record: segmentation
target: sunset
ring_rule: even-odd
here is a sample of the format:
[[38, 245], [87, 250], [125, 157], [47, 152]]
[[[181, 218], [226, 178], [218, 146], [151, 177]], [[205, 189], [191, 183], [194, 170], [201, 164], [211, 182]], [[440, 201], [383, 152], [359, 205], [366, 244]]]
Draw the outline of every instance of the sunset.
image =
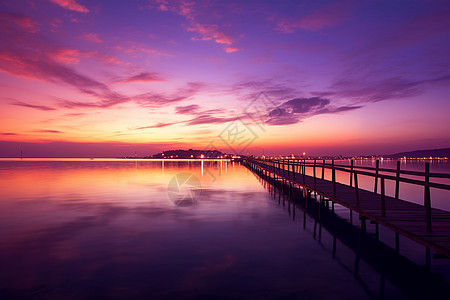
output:
[[240, 1], [228, 0], [6, 0], [0, 2], [0, 299], [427, 299], [446, 298], [450, 293], [450, 54], [450, 2], [438, 0], [385, 1], [321, 0]]
[[[18, 157], [21, 148], [25, 157], [111, 157], [131, 155], [135, 152], [142, 156], [173, 148], [205, 148], [212, 141], [218, 150], [227, 151], [228, 146], [218, 137], [230, 122], [241, 119], [259, 136], [245, 152], [260, 154], [263, 147], [269, 154], [287, 154], [306, 152], [315, 155], [389, 154], [404, 151], [450, 147], [450, 134], [447, 117], [450, 110], [449, 83], [450, 8], [445, 1], [417, 2], [386, 1], [380, 2], [336, 1], [328, 2], [310, 1], [277, 3], [273, 1], [82, 1], [6, 1], [1, 4], [1, 53], [0, 57], [1, 95], [1, 157]], [[245, 110], [262, 92], [269, 98], [271, 107], [265, 105], [263, 130], [253, 122]], [[271, 117], [270, 112], [277, 109], [282, 113]]]

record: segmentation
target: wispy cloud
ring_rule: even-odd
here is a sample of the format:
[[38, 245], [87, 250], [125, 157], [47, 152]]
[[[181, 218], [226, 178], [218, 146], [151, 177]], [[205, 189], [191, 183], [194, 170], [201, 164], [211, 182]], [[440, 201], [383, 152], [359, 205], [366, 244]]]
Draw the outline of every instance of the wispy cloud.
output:
[[14, 101], [10, 103], [13, 104], [11, 105], [26, 107], [35, 109], [44, 111], [48, 111], [55, 110], [55, 108], [49, 106], [41, 105], [37, 105], [23, 102], [12, 99]]
[[[186, 29], [189, 31], [197, 33], [200, 35], [200, 38], [193, 37], [194, 40], [212, 40], [219, 44], [231, 45], [234, 42], [232, 38], [224, 33], [218, 30], [218, 25], [214, 24], [203, 24], [197, 22], [190, 24]], [[237, 51], [239, 49], [229, 47], [225, 49], [234, 49]]]
[[4, 13], [0, 12], [0, 22], [1, 26], [13, 27], [10, 25], [14, 25], [17, 26], [21, 29], [30, 33], [34, 33], [39, 31], [38, 26], [41, 24], [29, 16], [22, 15], [10, 13]]
[[74, 0], [49, 0], [52, 2], [66, 9], [79, 12], [87, 13], [90, 11], [85, 6], [81, 5]]
[[146, 45], [131, 41], [127, 41], [126, 43], [119, 45], [115, 46], [114, 49], [121, 53], [129, 54], [133, 57], [138, 57], [142, 55], [156, 57], [172, 57], [173, 55], [160, 50], [154, 48], [150, 48]]
[[450, 74], [442, 76], [420, 80], [411, 80], [401, 77], [384, 78], [376, 80], [365, 80], [343, 79], [334, 83], [330, 88], [335, 92], [327, 92], [328, 95], [332, 94], [334, 96], [350, 98], [358, 102], [377, 102], [387, 100], [392, 100], [406, 98], [416, 96], [423, 92], [423, 86], [426, 84], [445, 84], [450, 82]]
[[151, 72], [142, 72], [142, 73], [126, 78], [116, 81], [114, 82], [117, 83], [127, 83], [146, 82], [159, 82], [164, 81], [166, 80], [162, 79], [160, 74], [159, 73]]
[[180, 114], [190, 114], [198, 112], [198, 111], [200, 108], [200, 106], [195, 104], [191, 104], [193, 105], [181, 106], [179, 106], [175, 107], [175, 113]]
[[344, 21], [352, 11], [355, 6], [355, 1], [343, 0], [345, 1], [335, 1], [328, 3], [313, 11], [309, 14], [298, 19], [287, 19], [285, 18], [278, 20], [276, 29], [287, 33], [291, 33], [298, 29], [302, 29], [306, 30], [315, 31], [338, 25]]
[[225, 51], [228, 53], [232, 53], [238, 51], [239, 49], [235, 47], [229, 47], [225, 48]]
[[55, 61], [60, 62], [66, 64], [78, 64], [80, 61], [81, 51], [77, 49], [58, 49], [57, 51], [51, 54], [50, 53], [50, 57], [54, 59]]
[[18, 135], [16, 133], [6, 132], [0, 132], [0, 135], [7, 136], [11, 136]]
[[219, 124], [226, 123], [240, 119], [240, 116], [232, 117], [216, 117], [208, 114], [206, 115], [201, 115], [194, 118], [186, 122], [187, 125], [191, 125], [210, 124]]
[[164, 0], [151, 0], [152, 4], [149, 8], [155, 8], [162, 11], [168, 11], [176, 13], [181, 16], [183, 16], [188, 23], [185, 27], [186, 30], [198, 34], [191, 39], [195, 41], [199, 40], [208, 41], [213, 41], [219, 44], [229, 46], [224, 48], [224, 50], [229, 53], [240, 50], [235, 47], [230, 47], [235, 41], [230, 35], [221, 30], [217, 24], [207, 24], [199, 21], [199, 14], [196, 7], [197, 3], [195, 1], [181, 0], [171, 2]]
[[57, 130], [41, 129], [37, 129], [39, 130], [35, 130], [32, 132], [47, 133], [64, 133], [61, 131]]
[[163, 123], [162, 122], [152, 125], [140, 127], [134, 128], [136, 130], [148, 129], [155, 128], [160, 128], [170, 126], [176, 124], [177, 124], [177, 122]]
[[104, 42], [100, 39], [100, 38], [98, 34], [92, 33], [86, 33], [81, 36], [81, 38], [87, 40], [91, 42], [100, 44]]

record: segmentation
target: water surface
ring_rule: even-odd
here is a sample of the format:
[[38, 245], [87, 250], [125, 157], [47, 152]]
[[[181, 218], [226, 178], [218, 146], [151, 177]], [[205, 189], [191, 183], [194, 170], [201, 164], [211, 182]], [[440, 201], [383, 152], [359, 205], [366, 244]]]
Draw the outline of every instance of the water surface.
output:
[[[237, 163], [224, 161], [187, 162], [183, 161], [95, 160], [7, 160], [0, 163], [0, 298], [5, 299], [276, 299], [328, 299], [339, 295], [339, 299], [408, 299], [408, 291], [389, 274], [381, 274], [371, 262], [360, 258], [351, 246], [335, 237], [338, 233], [319, 223], [314, 216], [306, 212]], [[191, 190], [195, 198], [193, 204], [185, 207], [179, 206], [169, 192], [175, 188], [169, 184], [180, 174], [191, 174], [200, 183], [179, 191], [181, 197]], [[446, 284], [450, 267], [447, 260], [432, 260], [434, 276]], [[419, 270], [424, 266], [424, 260], [403, 265]]]

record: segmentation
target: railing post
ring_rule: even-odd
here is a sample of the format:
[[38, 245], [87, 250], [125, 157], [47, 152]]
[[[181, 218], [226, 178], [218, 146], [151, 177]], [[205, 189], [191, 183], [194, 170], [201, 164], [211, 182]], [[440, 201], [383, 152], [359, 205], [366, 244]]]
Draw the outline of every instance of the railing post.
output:
[[399, 183], [400, 173], [400, 163], [401, 163], [398, 159], [397, 163], [396, 180], [395, 198], [395, 199], [399, 199], [399, 185], [400, 181]]
[[336, 197], [336, 179], [335, 174], [334, 159], [332, 161], [332, 175], [333, 191], [333, 196]]
[[293, 179], [295, 182], [295, 160], [293, 160], [292, 167]]
[[303, 167], [303, 173], [302, 171], [303, 175], [303, 183], [304, 185], [306, 180], [305, 177], [305, 170], [306, 172], [305, 164], [305, 160], [303, 160], [303, 164], [302, 169]]
[[386, 216], [385, 207], [385, 180], [382, 176], [381, 181], [381, 192], [380, 190], [381, 196], [381, 207], [382, 217], [384, 217]]
[[425, 162], [425, 184], [424, 201], [424, 205], [426, 209], [426, 213], [427, 231], [430, 232], [432, 231], [432, 222], [431, 203], [430, 195], [429, 178], [429, 162]]
[[351, 160], [350, 175], [350, 187], [352, 187], [353, 171], [354, 164], [354, 160], [352, 158]]
[[316, 190], [316, 159], [314, 159], [313, 173], [314, 179], [314, 187]]
[[322, 175], [322, 180], [324, 180], [325, 170], [325, 159], [323, 160]]
[[306, 159], [303, 159], [303, 174], [306, 175]]
[[278, 173], [277, 175], [279, 175], [280, 177], [281, 173], [281, 162], [282, 161], [278, 160], [278, 171], [277, 169]]
[[377, 158], [376, 163], [375, 179], [374, 192], [375, 193], [377, 193], [378, 176], [379, 172], [379, 161]]
[[355, 171], [354, 174], [355, 191], [356, 197], [356, 201], [358, 207], [359, 205], [359, 197], [358, 184], [357, 171]]

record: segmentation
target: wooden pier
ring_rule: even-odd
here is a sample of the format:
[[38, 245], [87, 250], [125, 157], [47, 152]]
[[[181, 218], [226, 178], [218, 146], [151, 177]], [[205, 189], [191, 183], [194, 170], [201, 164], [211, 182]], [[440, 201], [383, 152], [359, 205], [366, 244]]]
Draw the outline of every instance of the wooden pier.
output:
[[[331, 208], [334, 212], [334, 203], [341, 205], [350, 210], [350, 220], [353, 216], [353, 211], [360, 215], [361, 223], [361, 231], [366, 231], [366, 219], [376, 224], [378, 234], [378, 225], [384, 226], [396, 233], [396, 250], [399, 250], [399, 234], [427, 247], [427, 262], [430, 258], [430, 250], [450, 257], [450, 212], [431, 207], [430, 188], [450, 190], [450, 185], [430, 181], [430, 178], [450, 179], [450, 174], [434, 173], [429, 172], [429, 163], [425, 162], [425, 172], [400, 170], [400, 160], [397, 164], [397, 169], [387, 169], [379, 167], [379, 161], [376, 162], [376, 167], [356, 166], [353, 161], [348, 165], [337, 165], [332, 159], [331, 163], [325, 161], [290, 159], [262, 159], [251, 157], [246, 157], [241, 159], [245, 166], [275, 182], [280, 181], [291, 188], [298, 186], [305, 196], [314, 194], [315, 198], [319, 197], [318, 202], [331, 201]], [[421, 205], [399, 199], [400, 182], [422, 186], [424, 191], [424, 204]], [[374, 191], [362, 190], [358, 185], [358, 179], [361, 175], [374, 178]], [[395, 197], [386, 196], [385, 187], [387, 179], [395, 182]], [[336, 179], [336, 171], [348, 173], [349, 177], [349, 184], [338, 183]], [[331, 170], [331, 180], [325, 180], [325, 170]], [[307, 168], [312, 169], [312, 176], [305, 173]], [[423, 180], [411, 179], [412, 176], [423, 177]]]

